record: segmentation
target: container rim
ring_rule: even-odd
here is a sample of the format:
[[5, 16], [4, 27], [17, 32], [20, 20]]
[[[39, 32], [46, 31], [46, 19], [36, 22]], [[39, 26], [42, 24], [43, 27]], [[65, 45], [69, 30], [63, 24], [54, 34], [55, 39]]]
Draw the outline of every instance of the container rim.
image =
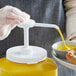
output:
[[[58, 50], [55, 48], [61, 45], [63, 45], [62, 42], [63, 41], [57, 41], [59, 42], [55, 42], [52, 46], [52, 49], [58, 51], [62, 51], [63, 52], [67, 50]], [[71, 43], [76, 45], [76, 42], [70, 41], [64, 41], [67, 43]], [[69, 51], [69, 50], [68, 49], [68, 51]]]

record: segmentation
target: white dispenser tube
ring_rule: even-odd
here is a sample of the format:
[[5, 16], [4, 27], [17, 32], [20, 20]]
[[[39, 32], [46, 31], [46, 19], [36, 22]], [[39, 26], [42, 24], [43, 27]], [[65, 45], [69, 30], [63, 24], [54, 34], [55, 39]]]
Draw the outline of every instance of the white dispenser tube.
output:
[[24, 28], [24, 45], [27, 49], [29, 46], [29, 28]]

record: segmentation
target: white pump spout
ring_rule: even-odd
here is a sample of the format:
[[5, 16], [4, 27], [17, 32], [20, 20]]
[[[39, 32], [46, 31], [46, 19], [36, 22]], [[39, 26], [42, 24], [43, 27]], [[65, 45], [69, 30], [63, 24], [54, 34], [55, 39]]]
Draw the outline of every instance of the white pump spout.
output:
[[33, 26], [38, 27], [43, 27], [52, 28], [59, 29], [59, 27], [58, 26], [54, 24], [50, 24], [42, 23], [35, 23], [35, 25]]

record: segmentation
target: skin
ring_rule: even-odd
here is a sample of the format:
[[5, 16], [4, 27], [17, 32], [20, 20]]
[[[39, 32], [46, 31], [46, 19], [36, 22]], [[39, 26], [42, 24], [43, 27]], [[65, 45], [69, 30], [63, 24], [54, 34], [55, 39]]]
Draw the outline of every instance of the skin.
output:
[[70, 41], [75, 40], [76, 40], [76, 36], [75, 36], [71, 38]]
[[[0, 9], [0, 40], [6, 39], [4, 38], [8, 37], [6, 35], [8, 34], [9, 35], [12, 30], [16, 27], [16, 25], [21, 23], [26, 22], [30, 19], [30, 15], [26, 13], [15, 7], [11, 6], [6, 6]], [[4, 39], [2, 39], [2, 38], [3, 38]]]
[[66, 53], [66, 57], [68, 61], [74, 64], [76, 64], [76, 48]]

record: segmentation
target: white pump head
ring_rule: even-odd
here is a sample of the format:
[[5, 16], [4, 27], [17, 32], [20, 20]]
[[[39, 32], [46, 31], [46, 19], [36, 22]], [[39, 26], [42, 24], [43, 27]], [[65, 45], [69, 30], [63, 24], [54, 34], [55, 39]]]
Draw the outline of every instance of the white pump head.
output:
[[33, 46], [29, 46], [29, 28], [36, 27], [47, 27], [59, 29], [59, 27], [53, 24], [47, 24], [39, 23], [35, 23], [35, 21], [30, 19], [27, 23], [23, 23], [18, 25], [18, 27], [25, 29], [24, 30], [24, 45], [22, 46], [18, 46], [8, 49], [6, 53], [6, 58], [11, 61], [19, 63], [33, 64], [37, 63], [46, 59], [47, 57], [47, 51], [44, 49], [39, 47]]

